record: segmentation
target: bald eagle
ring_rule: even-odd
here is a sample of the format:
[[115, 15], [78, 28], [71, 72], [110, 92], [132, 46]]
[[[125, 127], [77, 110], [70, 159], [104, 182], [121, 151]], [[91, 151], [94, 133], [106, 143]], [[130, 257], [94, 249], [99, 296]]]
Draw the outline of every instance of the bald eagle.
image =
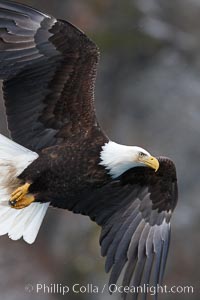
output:
[[[8, 127], [12, 140], [0, 135], [0, 235], [8, 234], [11, 239], [16, 240], [22, 237], [29, 244], [34, 242], [45, 214], [49, 206], [65, 209], [88, 216], [102, 228], [100, 239], [102, 255], [106, 256], [105, 271], [111, 271], [109, 284], [115, 284], [123, 272], [123, 286], [136, 286], [148, 283], [153, 275], [155, 285], [162, 282], [170, 240], [170, 219], [177, 202], [177, 179], [174, 163], [166, 157], [154, 157], [141, 147], [120, 145], [110, 140], [100, 127], [96, 117], [94, 105], [94, 90], [99, 53], [97, 46], [82, 32], [68, 22], [60, 20], [24, 5], [4, 0], [0, 0], [0, 77], [3, 81], [3, 97]], [[133, 299], [138, 298], [136, 293]]]

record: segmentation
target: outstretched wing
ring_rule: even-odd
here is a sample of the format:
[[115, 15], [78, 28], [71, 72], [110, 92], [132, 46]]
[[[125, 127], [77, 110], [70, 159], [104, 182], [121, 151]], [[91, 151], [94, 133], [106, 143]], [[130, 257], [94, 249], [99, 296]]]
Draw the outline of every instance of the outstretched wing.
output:
[[61, 142], [69, 136], [72, 137], [87, 133], [92, 126], [96, 125], [96, 120], [94, 108], [94, 85], [99, 54], [96, 45], [88, 39], [86, 35], [69, 23], [53, 18], [27, 6], [9, 1], [0, 0], [0, 78], [4, 80], [3, 85], [4, 99], [6, 111], [8, 126], [12, 138], [17, 142], [32, 150], [38, 150]]
[[[123, 286], [147, 286], [151, 278], [153, 281], [153, 285], [161, 284], [163, 277], [168, 251], [170, 239], [170, 219], [177, 202], [177, 183], [175, 167], [173, 163], [168, 159], [164, 158], [159, 158], [160, 167], [156, 174], [153, 169], [140, 167], [131, 169], [123, 174], [116, 180], [106, 185], [97, 193], [93, 199], [89, 198], [78, 203], [73, 209], [76, 212], [80, 212], [90, 216], [92, 220], [96, 221], [102, 228], [100, 240], [102, 255], [106, 257], [106, 263], [105, 268], [108, 273], [111, 269], [110, 282], [110, 290], [117, 281], [120, 275], [124, 270], [123, 281]], [[139, 293], [134, 293], [131, 299], [137, 299]], [[143, 298], [145, 300], [147, 295], [144, 289]], [[128, 296], [124, 293], [124, 300]]]

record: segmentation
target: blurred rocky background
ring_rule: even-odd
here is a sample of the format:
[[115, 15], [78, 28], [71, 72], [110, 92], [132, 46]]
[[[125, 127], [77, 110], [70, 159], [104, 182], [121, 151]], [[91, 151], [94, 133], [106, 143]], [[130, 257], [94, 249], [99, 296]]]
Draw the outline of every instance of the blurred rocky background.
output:
[[[97, 113], [100, 123], [111, 139], [123, 144], [140, 145], [156, 155], [168, 155], [175, 161], [179, 178], [179, 202], [172, 221], [172, 240], [164, 283], [170, 286], [194, 286], [194, 293], [168, 294], [159, 295], [162, 300], [186, 299], [197, 300], [200, 294], [200, 135], [200, 0], [125, 0], [83, 0], [20, 0], [22, 2], [33, 6], [59, 18], [65, 18], [86, 32], [97, 44], [101, 51], [101, 56], [96, 89], [96, 101]], [[119, 295], [110, 296], [106, 292], [102, 294], [74, 293], [63, 296], [58, 293], [35, 293], [29, 285], [59, 283], [71, 286], [75, 283], [82, 285], [93, 283], [101, 288], [108, 280], [108, 276], [104, 274], [104, 259], [101, 258], [98, 244], [99, 228], [86, 217], [78, 216], [66, 211], [53, 209], [48, 212], [36, 242], [31, 247], [22, 241], [12, 242], [7, 236], [0, 239], [0, 299], [9, 300], [41, 299], [46, 300], [64, 299], [99, 300], [118, 299]], [[1, 133], [7, 131], [1, 114]]]

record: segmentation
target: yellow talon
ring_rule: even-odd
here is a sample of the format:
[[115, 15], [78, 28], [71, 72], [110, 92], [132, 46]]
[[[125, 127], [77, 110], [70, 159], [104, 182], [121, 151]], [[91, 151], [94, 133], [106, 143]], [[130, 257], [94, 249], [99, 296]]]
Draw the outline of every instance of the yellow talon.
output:
[[9, 203], [10, 204], [12, 208], [20, 209], [25, 207], [32, 203], [35, 199], [33, 195], [29, 194], [28, 193], [28, 192], [30, 185], [29, 183], [25, 183], [24, 185], [16, 189], [11, 195], [11, 197]]
[[24, 208], [29, 205], [33, 202], [34, 202], [35, 199], [33, 195], [29, 194], [23, 197], [18, 201], [12, 204], [10, 201], [10, 203], [11, 207], [16, 209], [20, 209]]
[[10, 199], [11, 201], [16, 200], [16, 201], [19, 200], [28, 193], [28, 188], [29, 190], [30, 185], [29, 183], [25, 183], [24, 185], [17, 188], [11, 195], [11, 199]]

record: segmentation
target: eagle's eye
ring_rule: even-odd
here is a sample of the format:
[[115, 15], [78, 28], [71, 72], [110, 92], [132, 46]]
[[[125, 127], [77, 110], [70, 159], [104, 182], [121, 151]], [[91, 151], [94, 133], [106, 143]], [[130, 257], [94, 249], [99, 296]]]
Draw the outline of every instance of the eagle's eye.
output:
[[141, 157], [141, 158], [146, 156], [146, 154], [142, 152], [139, 152], [139, 157]]

